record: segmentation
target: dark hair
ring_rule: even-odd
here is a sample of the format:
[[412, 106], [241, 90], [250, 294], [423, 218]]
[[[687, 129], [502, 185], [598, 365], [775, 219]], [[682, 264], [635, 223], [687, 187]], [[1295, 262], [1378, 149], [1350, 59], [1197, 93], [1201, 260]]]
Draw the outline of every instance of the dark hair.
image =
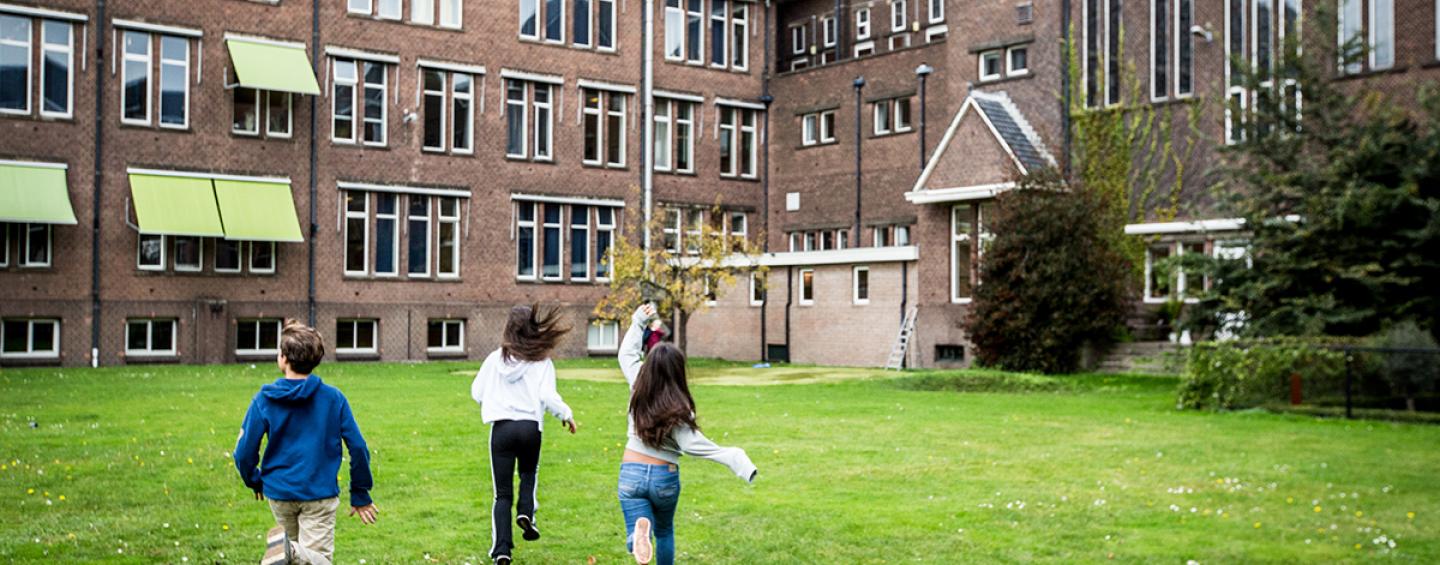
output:
[[280, 350], [293, 372], [308, 375], [320, 364], [325, 354], [325, 347], [322, 335], [313, 328], [302, 324], [295, 320], [289, 319], [285, 321], [281, 334]]
[[695, 405], [687, 384], [685, 355], [672, 344], [661, 342], [650, 350], [638, 373], [631, 396], [629, 409], [633, 419], [637, 436], [649, 447], [660, 449], [675, 428], [683, 424], [699, 431], [695, 416]]
[[533, 306], [516, 306], [511, 309], [503, 334], [501, 348], [504, 359], [508, 361], [518, 360], [533, 362], [546, 359], [562, 337], [570, 331], [571, 327], [559, 325], [562, 317], [558, 306], [542, 313], [538, 305]]

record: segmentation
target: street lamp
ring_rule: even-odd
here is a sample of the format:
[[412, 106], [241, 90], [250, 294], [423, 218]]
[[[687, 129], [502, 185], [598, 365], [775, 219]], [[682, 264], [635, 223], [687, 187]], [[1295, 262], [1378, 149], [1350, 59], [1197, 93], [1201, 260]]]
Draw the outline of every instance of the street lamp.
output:
[[923, 62], [914, 70], [919, 82], [919, 145], [920, 167], [922, 172], [926, 165], [926, 85], [928, 76], [934, 72], [934, 68]]
[[856, 237], [857, 246], [861, 232], [862, 180], [862, 159], [861, 155], [862, 143], [862, 110], [863, 104], [862, 93], [866, 82], [864, 76], [858, 76], [853, 82], [855, 94], [855, 201], [854, 222], [852, 234]]

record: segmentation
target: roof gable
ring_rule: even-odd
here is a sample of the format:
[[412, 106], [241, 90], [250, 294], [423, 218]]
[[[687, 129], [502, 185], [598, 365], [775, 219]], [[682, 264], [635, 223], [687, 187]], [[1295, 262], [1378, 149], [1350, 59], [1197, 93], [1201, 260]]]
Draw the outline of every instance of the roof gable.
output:
[[1005, 93], [987, 93], [973, 90], [958, 110], [912, 191], [932, 191], [983, 186], [995, 186], [1012, 182], [1016, 172], [1024, 174], [1056, 163], [1022, 114]]

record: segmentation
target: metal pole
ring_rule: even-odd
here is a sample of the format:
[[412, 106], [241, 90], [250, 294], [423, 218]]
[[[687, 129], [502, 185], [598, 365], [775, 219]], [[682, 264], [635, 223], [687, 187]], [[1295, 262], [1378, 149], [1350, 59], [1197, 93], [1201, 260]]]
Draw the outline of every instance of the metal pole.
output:
[[1353, 419], [1352, 388], [1352, 364], [1353, 358], [1352, 351], [1350, 346], [1345, 346], [1344, 350], [1345, 354], [1345, 362], [1346, 370], [1344, 382], [1345, 392], [1345, 415], [1346, 419]]
[[926, 165], [926, 136], [927, 120], [926, 116], [927, 100], [926, 88], [928, 76], [935, 70], [927, 64], [923, 63], [914, 70], [919, 80], [919, 154], [920, 160], [919, 165], [922, 172]]
[[863, 89], [865, 85], [865, 78], [861, 76], [854, 79], [853, 83], [855, 91], [855, 201], [853, 232], [858, 239], [861, 233], [862, 203], [862, 182], [863, 178], [862, 167], [862, 127]]
[[643, 31], [641, 48], [642, 52], [642, 93], [644, 106], [641, 117], [643, 121], [640, 165], [642, 170], [643, 200], [643, 227], [644, 267], [648, 277], [650, 262], [649, 254], [652, 243], [651, 227], [653, 210], [653, 167], [649, 165], [648, 153], [653, 150], [653, 121], [650, 117], [653, 113], [654, 104], [653, 91], [653, 78], [654, 0], [644, 0], [642, 22]]

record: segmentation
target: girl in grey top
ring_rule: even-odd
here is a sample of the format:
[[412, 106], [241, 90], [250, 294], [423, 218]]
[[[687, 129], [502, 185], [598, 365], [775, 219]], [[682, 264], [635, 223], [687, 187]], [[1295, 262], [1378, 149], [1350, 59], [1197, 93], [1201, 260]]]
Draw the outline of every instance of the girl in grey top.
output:
[[[741, 448], [718, 446], [701, 433], [695, 419], [695, 406], [686, 382], [684, 354], [668, 343], [656, 344], [646, 356], [643, 349], [644, 324], [655, 316], [655, 305], [647, 304], [637, 309], [619, 351], [619, 363], [631, 390], [628, 421], [628, 444], [623, 458], [619, 482], [619, 497], [626, 524], [627, 546], [639, 564], [649, 564], [654, 557], [659, 565], [671, 565], [674, 554], [673, 520], [680, 490], [678, 462], [682, 454], [705, 458], [725, 465], [740, 478], [753, 482], [757, 473], [756, 467]], [[651, 541], [652, 527], [655, 540]]]

